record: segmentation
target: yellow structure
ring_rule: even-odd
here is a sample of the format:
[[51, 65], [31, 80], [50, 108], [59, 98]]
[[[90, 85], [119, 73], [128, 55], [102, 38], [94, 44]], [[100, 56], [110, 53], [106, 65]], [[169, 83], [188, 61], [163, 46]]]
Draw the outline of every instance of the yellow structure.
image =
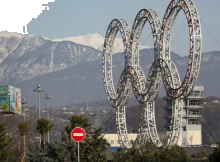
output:
[[[106, 134], [105, 133], [104, 138], [110, 143], [111, 147], [120, 147], [120, 144], [118, 140], [118, 134]], [[132, 134], [128, 134], [128, 137], [131, 143], [133, 143], [135, 141], [137, 134], [135, 133], [130, 133]]]

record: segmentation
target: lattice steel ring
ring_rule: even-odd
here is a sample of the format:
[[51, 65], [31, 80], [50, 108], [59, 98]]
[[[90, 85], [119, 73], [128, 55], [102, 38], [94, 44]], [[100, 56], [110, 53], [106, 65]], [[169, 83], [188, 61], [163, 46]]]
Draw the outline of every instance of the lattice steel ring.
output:
[[[168, 147], [169, 145], [176, 144], [178, 141], [180, 133], [181, 128], [182, 114], [183, 102], [182, 98], [178, 98], [176, 99], [172, 99], [171, 116], [169, 117], [170, 121], [170, 125], [169, 126], [170, 130], [168, 133], [165, 143], [162, 143], [159, 138], [157, 131], [155, 119], [155, 101], [152, 100], [147, 102], [145, 106], [147, 109], [146, 117], [142, 119], [147, 121], [147, 130], [149, 131], [149, 135], [152, 142], [159, 147], [162, 146]], [[165, 62], [162, 58], [158, 60], [160, 68], [163, 74], [167, 76], [172, 84], [174, 88], [178, 87], [181, 83], [179, 75], [176, 77], [173, 76], [176, 75], [177, 69], [175, 65], [172, 61], [173, 60], [169, 60], [169, 63]], [[175, 78], [176, 80], [172, 79]]]
[[[137, 15], [134, 21], [131, 33], [131, 40], [130, 38], [131, 44], [132, 64], [133, 70], [137, 75], [135, 82], [138, 82], [139, 84], [132, 84], [134, 94], [136, 98], [140, 103], [144, 103], [145, 102], [151, 98], [156, 99], [158, 95], [161, 88], [162, 82], [161, 78], [160, 73], [157, 72], [156, 64], [155, 60], [156, 61], [159, 56], [159, 49], [158, 49], [160, 41], [160, 35], [161, 23], [160, 18], [157, 13], [153, 10], [151, 9], [142, 9]], [[148, 21], [151, 27], [152, 35], [153, 35], [154, 47], [154, 61], [149, 71], [147, 79], [146, 78], [142, 69], [140, 68], [139, 63], [139, 54], [140, 40], [143, 29], [147, 21]], [[138, 85], [138, 89], [135, 85], [137, 86]]]
[[113, 46], [116, 35], [118, 31], [120, 31], [122, 38], [124, 46], [125, 60], [125, 74], [126, 74], [127, 70], [127, 66], [129, 65], [130, 61], [129, 49], [131, 48], [129, 46], [130, 28], [128, 24], [125, 20], [121, 19], [114, 19], [110, 23], [106, 33], [103, 51], [103, 79], [106, 96], [109, 103], [112, 107], [116, 107], [118, 105], [122, 102], [126, 103], [130, 96], [130, 94], [131, 90], [125, 88], [129, 88], [131, 86], [127, 86], [127, 75], [124, 75], [123, 76], [123, 83], [120, 90], [118, 88], [118, 90], [117, 94], [116, 94], [113, 82], [112, 69], [112, 58]]
[[198, 76], [200, 68], [202, 45], [201, 28], [199, 15], [195, 5], [194, 4], [192, 0], [172, 0], [168, 6], [164, 16], [161, 30], [160, 43], [160, 54], [162, 58], [170, 60], [170, 52], [171, 36], [174, 23], [177, 16], [180, 10], [182, 10], [186, 16], [188, 24], [190, 37], [190, 45], [189, 60], [186, 74], [184, 79], [180, 86], [176, 88], [171, 87], [170, 83], [163, 76], [163, 83], [168, 95], [173, 98], [177, 98], [183, 95], [188, 96], [191, 92], [196, 83]]
[[[167, 139], [166, 146], [177, 142], [179, 137], [182, 117], [181, 110], [182, 112], [182, 100], [180, 97], [185, 94], [185, 96], [189, 95], [195, 85], [198, 75], [200, 67], [202, 46], [200, 20], [197, 10], [192, 0], [172, 0], [167, 9], [164, 18], [161, 30], [161, 36], [159, 30], [158, 31], [154, 40], [158, 45], [159, 35], [160, 35], [160, 58], [159, 60], [157, 45], [155, 49], [157, 52], [154, 62], [147, 77], [152, 76], [154, 80], [146, 81], [143, 71], [139, 66], [139, 46], [140, 36], [146, 20], [150, 17], [149, 10], [141, 10], [135, 20], [131, 34], [131, 39], [130, 36], [130, 29], [126, 21], [116, 19], [111, 22], [107, 31], [104, 45], [103, 56], [103, 73], [104, 83], [107, 99], [112, 107], [116, 107], [116, 121], [119, 138], [125, 148], [131, 148], [135, 145], [131, 145], [128, 138], [127, 131], [125, 111], [125, 106], [131, 93], [131, 80], [132, 82], [132, 87], [135, 95], [139, 102], [142, 103], [145, 116], [143, 120], [139, 116], [139, 131], [137, 141], [140, 139], [142, 128], [145, 129], [146, 138], [150, 138], [157, 145], [161, 145], [157, 133], [155, 121], [154, 107], [148, 108], [146, 102], [151, 98], [150, 102], [154, 102], [159, 92], [161, 85], [161, 75], [164, 85], [169, 96], [175, 99], [175, 103], [172, 107], [171, 126], [171, 130]], [[179, 74], [174, 63], [170, 59], [170, 45], [172, 29], [177, 15], [182, 8], [188, 20], [190, 32], [190, 56], [186, 75], [182, 84], [180, 82]], [[115, 37], [119, 29], [120, 33], [121, 32], [125, 49], [125, 67], [120, 78], [116, 93], [113, 85], [112, 68], [112, 49]], [[157, 95], [150, 97], [153, 93]], [[142, 24], [142, 18], [145, 19]], [[155, 82], [157, 86], [153, 87]], [[148, 16], [144, 17], [147, 12]]]
[[[158, 15], [155, 11], [151, 9], [150, 10], [142, 9], [137, 15], [134, 22], [130, 39], [131, 45], [136, 48], [131, 48], [131, 62], [132, 66], [128, 65], [126, 70], [124, 69], [119, 80], [117, 91], [118, 92], [123, 89], [122, 84], [123, 85], [124, 76], [126, 73], [129, 77], [127, 81], [129, 84], [132, 80], [132, 85], [133, 91], [137, 99], [140, 103], [144, 103], [152, 96], [156, 89], [157, 94], [155, 95], [155, 99], [158, 94], [161, 87], [162, 81], [161, 83], [161, 78], [158, 77], [157, 68], [151, 68], [148, 75], [148, 79], [146, 80], [145, 76], [142, 70], [139, 66], [139, 55], [140, 37], [143, 29], [146, 22], [149, 21], [152, 30], [155, 48], [155, 52], [154, 55], [155, 61], [151, 67], [156, 67], [156, 60], [159, 55], [158, 46], [159, 48], [159, 37], [161, 24], [160, 19]], [[139, 137], [140, 139], [139, 133], [147, 135], [147, 130], [142, 132], [141, 132], [140, 128], [142, 127], [142, 116], [139, 117], [139, 132], [135, 144], [132, 145], [129, 141], [127, 133], [126, 121], [125, 112], [125, 104], [121, 104], [117, 106], [116, 113], [116, 120], [117, 130], [119, 134], [119, 140], [125, 148], [131, 148], [138, 144]], [[157, 85], [154, 84], [157, 79]], [[146, 107], [142, 106], [143, 110]], [[137, 26], [140, 30], [137, 30]], [[127, 70], [127, 74], [125, 71]]]

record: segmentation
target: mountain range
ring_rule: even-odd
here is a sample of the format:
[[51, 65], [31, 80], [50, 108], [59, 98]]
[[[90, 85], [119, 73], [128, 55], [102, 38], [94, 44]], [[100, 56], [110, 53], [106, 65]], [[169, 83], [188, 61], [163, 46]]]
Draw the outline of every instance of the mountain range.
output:
[[[39, 83], [44, 90], [45, 88], [45, 93], [41, 93], [41, 98], [48, 91], [53, 97], [49, 104], [54, 107], [64, 106], [68, 107], [80, 102], [85, 103], [90, 101], [105, 100], [104, 90], [102, 80], [102, 51], [90, 46], [83, 45], [88, 35], [80, 42], [75, 43], [74, 40], [51, 40], [33, 35], [29, 35], [23, 36], [15, 33], [1, 32], [0, 35], [0, 85], [12, 85], [22, 89], [22, 98], [25, 97], [30, 106], [37, 105], [37, 93], [33, 92], [33, 90]], [[212, 95], [216, 96], [220, 96], [219, 76], [220, 66], [220, 51], [213, 51], [211, 52], [203, 53], [202, 57], [201, 68], [197, 83], [205, 86], [204, 96], [208, 96]], [[153, 54], [154, 50], [151, 48], [145, 48], [140, 51], [140, 64], [146, 75], [153, 61]], [[113, 69], [115, 86], [116, 86], [120, 75], [123, 69], [124, 61], [123, 53], [118, 53], [113, 55]], [[182, 57], [172, 51], [171, 56], [179, 71], [181, 79], [184, 77], [188, 61], [188, 56]], [[99, 34], [90, 35], [89, 41], [95, 44], [101, 44], [101, 39], [95, 39]], [[161, 89], [161, 96], [165, 95], [164, 87]], [[47, 101], [41, 101], [43, 107]], [[104, 42], [104, 37], [102, 43]]]
[[[66, 41], [71, 41], [75, 43], [83, 45], [90, 46], [98, 50], [101, 50], [103, 45], [104, 41], [105, 38], [100, 35], [101, 34], [95, 33], [94, 34], [90, 34], [82, 35], [76, 37], [72, 37], [57, 39], [52, 39], [51, 41], [59, 42]], [[116, 36], [114, 43], [114, 46], [118, 48], [114, 48], [113, 54], [114, 53], [124, 52], [124, 47], [121, 38], [117, 38]], [[141, 46], [140, 49], [148, 49], [151, 47], [147, 46]]]

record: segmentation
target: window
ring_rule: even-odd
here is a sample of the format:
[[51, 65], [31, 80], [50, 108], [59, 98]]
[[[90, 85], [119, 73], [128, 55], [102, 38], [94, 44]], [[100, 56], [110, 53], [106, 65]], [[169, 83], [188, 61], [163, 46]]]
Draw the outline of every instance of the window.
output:
[[184, 126], [183, 129], [183, 131], [186, 131], [186, 126]]
[[200, 91], [194, 91], [194, 96], [200, 96]]
[[114, 144], [114, 140], [111, 140], [110, 144]]
[[133, 140], [130, 140], [130, 143], [133, 144], [134, 143]]
[[189, 111], [189, 115], [201, 115], [200, 110], [194, 109], [190, 109]]
[[117, 140], [117, 144], [120, 144], [119, 140]]
[[188, 124], [191, 125], [199, 125], [199, 120], [197, 119], [188, 119]]
[[189, 105], [194, 106], [198, 106], [202, 105], [202, 104], [201, 100], [189, 100]]

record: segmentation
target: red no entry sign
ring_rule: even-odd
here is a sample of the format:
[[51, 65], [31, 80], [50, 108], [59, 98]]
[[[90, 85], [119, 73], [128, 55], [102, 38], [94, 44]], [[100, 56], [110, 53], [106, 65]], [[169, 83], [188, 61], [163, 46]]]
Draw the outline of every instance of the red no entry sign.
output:
[[84, 129], [79, 127], [77, 127], [73, 129], [71, 133], [72, 139], [77, 142], [80, 142], [85, 138], [86, 134]]

